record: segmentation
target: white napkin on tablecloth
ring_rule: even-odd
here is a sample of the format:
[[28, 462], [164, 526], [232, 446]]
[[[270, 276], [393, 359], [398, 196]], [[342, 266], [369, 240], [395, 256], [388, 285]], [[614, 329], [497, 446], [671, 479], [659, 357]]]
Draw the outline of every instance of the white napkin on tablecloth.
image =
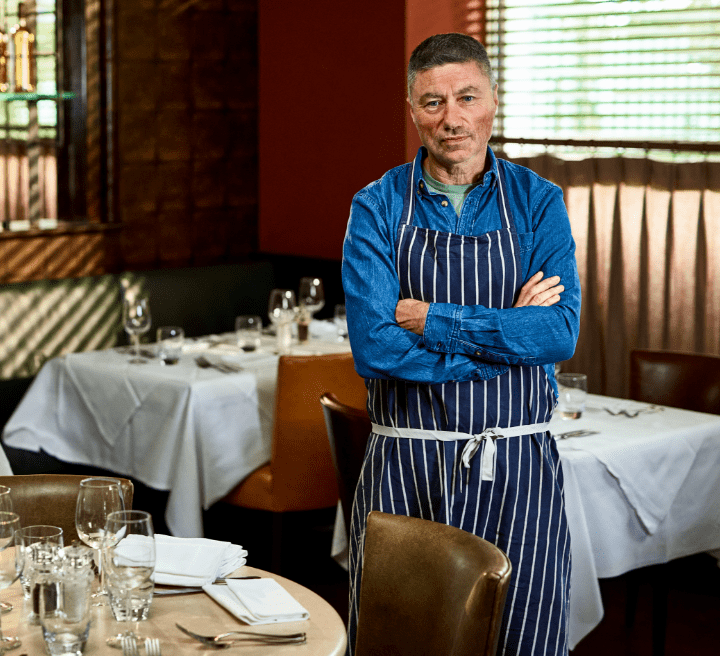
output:
[[246, 564], [247, 551], [240, 546], [232, 543], [201, 538], [180, 538], [157, 533], [155, 537], [156, 545], [156, 562], [154, 580], [156, 584], [183, 586], [203, 586], [212, 582], [218, 577], [225, 577], [241, 566]]
[[250, 625], [278, 623], [309, 620], [309, 612], [276, 581], [270, 578], [262, 578], [251, 580], [228, 579], [225, 585], [207, 585], [202, 587], [206, 593], [235, 616]]

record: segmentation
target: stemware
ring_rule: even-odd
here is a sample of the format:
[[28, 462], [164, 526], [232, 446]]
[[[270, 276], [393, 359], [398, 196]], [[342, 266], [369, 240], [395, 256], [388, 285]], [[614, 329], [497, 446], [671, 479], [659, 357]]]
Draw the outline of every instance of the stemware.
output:
[[105, 567], [112, 611], [116, 621], [141, 621], [147, 619], [153, 594], [153, 586], [152, 576], [155, 566], [156, 555], [155, 538], [151, 515], [144, 511], [127, 510], [108, 514], [104, 539], [104, 547]]
[[[0, 511], [13, 512], [13, 506], [11, 494], [11, 488], [0, 484]], [[14, 608], [12, 603], [4, 601], [0, 601], [0, 613], [8, 613]]]
[[298, 329], [299, 341], [303, 342], [308, 340], [309, 335], [309, 325], [315, 313], [324, 307], [325, 302], [323, 284], [321, 278], [307, 277], [303, 277], [300, 281], [298, 298], [299, 308], [299, 316]]
[[151, 317], [148, 297], [144, 295], [139, 294], [134, 296], [125, 298], [123, 305], [123, 323], [125, 330], [131, 338], [134, 348], [135, 356], [129, 363], [140, 364], [145, 363], [146, 360], [140, 357], [140, 336], [148, 331], [151, 325]]
[[[23, 565], [23, 551], [16, 546], [16, 533], [20, 528], [20, 519], [17, 513], [5, 511], [0, 511], [0, 589], [6, 589], [16, 581], [20, 575]], [[21, 641], [15, 637], [4, 637], [0, 624], [0, 654], [21, 646]]]
[[102, 564], [101, 552], [108, 516], [113, 512], [124, 510], [124, 502], [119, 481], [111, 478], [95, 477], [81, 480], [76, 507], [75, 523], [78, 535], [83, 542], [94, 550], [96, 566], [100, 576], [100, 586], [97, 592], [92, 595], [95, 600], [94, 605], [106, 605], [102, 598], [107, 595]]
[[297, 305], [294, 291], [286, 289], [273, 289], [270, 294], [268, 310], [268, 315], [276, 330], [278, 350], [280, 354], [284, 354], [289, 353], [292, 333], [292, 324], [297, 314]]

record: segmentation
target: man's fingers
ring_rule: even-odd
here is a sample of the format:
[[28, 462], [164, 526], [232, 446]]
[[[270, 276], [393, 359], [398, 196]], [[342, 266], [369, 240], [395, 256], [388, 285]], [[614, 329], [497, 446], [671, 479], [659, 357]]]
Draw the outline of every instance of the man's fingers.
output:
[[538, 272], [529, 279], [522, 288], [517, 301], [514, 307], [520, 307], [532, 305], [541, 306], [547, 306], [558, 302], [560, 293], [564, 290], [564, 286], [560, 285], [560, 277], [556, 275], [542, 280], [542, 272]]

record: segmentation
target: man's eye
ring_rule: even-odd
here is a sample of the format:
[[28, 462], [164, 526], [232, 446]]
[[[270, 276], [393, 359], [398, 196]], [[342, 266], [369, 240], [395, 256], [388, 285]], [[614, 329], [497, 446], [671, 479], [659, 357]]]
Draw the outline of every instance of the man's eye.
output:
[[435, 108], [439, 106], [439, 101], [437, 100], [431, 100], [433, 101], [429, 101], [426, 103], [426, 107], [431, 108]]
[[465, 95], [467, 96], [463, 96], [462, 99], [465, 102], [471, 102], [475, 100], [475, 97], [470, 95]]

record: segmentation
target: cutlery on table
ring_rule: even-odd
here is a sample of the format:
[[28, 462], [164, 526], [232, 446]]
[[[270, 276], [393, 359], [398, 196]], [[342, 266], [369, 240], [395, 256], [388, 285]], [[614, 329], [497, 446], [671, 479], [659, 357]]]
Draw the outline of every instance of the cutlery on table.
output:
[[139, 656], [137, 641], [134, 636], [124, 636], [121, 643], [123, 656]]
[[145, 643], [145, 649], [147, 656], [161, 656], [161, 652], [160, 643], [159, 639], [155, 638], [146, 638]]
[[581, 437], [600, 433], [599, 431], [584, 429], [580, 429], [578, 430], [570, 431], [562, 433], [555, 435], [556, 438], [561, 439], [566, 439], [576, 437]]
[[244, 369], [239, 365], [235, 365], [221, 361], [216, 362], [212, 362], [203, 356], [198, 356], [195, 360], [197, 365], [202, 368], [214, 368], [224, 373], [237, 373], [242, 371]]
[[641, 408], [634, 411], [629, 411], [625, 409], [622, 409], [618, 411], [614, 411], [607, 407], [602, 408], [612, 416], [624, 416], [630, 418], [636, 418], [639, 414], [643, 413], [647, 413], [658, 412], [664, 410], [664, 406], [652, 405]]
[[306, 642], [306, 633], [282, 634], [273, 634], [259, 633], [247, 631], [232, 631], [210, 636], [197, 634], [176, 623], [177, 628], [190, 637], [198, 641], [207, 646], [219, 649], [229, 648], [239, 643], [251, 643], [271, 645], [274, 644], [301, 644]]
[[[186, 594], [193, 594], [203, 592], [203, 588], [200, 586], [186, 586], [158, 587], [156, 586], [154, 590], [154, 595], [163, 596]], [[227, 585], [227, 580], [241, 580], [260, 579], [260, 576], [243, 576], [241, 577], [218, 578], [211, 583], [214, 585]]]

